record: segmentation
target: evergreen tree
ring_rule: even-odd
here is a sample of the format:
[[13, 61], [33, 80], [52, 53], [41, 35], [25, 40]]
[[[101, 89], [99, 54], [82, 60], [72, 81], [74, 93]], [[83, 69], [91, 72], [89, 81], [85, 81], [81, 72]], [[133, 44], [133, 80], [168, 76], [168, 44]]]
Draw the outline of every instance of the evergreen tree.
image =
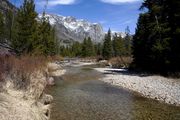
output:
[[87, 55], [88, 56], [90, 57], [95, 55], [94, 45], [90, 37], [88, 37], [87, 42], [86, 50], [87, 49], [86, 51], [88, 52]]
[[4, 30], [4, 22], [3, 15], [0, 11], [0, 43], [3, 42], [3, 38]]
[[148, 65], [147, 63], [149, 62], [148, 53], [150, 53], [150, 48], [151, 50], [150, 43], [149, 45], [147, 40], [149, 32], [148, 26], [149, 22], [149, 15], [147, 14], [141, 14], [138, 21], [136, 31], [136, 33], [133, 39], [133, 51], [134, 63], [139, 67], [144, 67], [142, 66], [146, 67], [146, 63]]
[[13, 26], [14, 28], [13, 23], [15, 22], [14, 17], [15, 15], [12, 10], [9, 9], [7, 12], [5, 19], [6, 22], [5, 23], [6, 28], [5, 29], [5, 37], [8, 41], [12, 41], [13, 33], [13, 28], [14, 30]]
[[113, 50], [112, 47], [111, 35], [111, 31], [109, 28], [107, 35], [105, 35], [105, 38], [103, 46], [103, 57], [106, 59], [110, 59], [112, 56], [113, 51], [111, 50]]
[[0, 11], [0, 42], [1, 44], [4, 40], [4, 35], [3, 37], [4, 33], [4, 18], [2, 13]]
[[100, 43], [98, 43], [94, 45], [95, 53], [95, 55], [100, 56], [102, 56], [102, 44]]
[[125, 44], [122, 37], [117, 35], [117, 34], [116, 32], [113, 38], [112, 45], [113, 43], [113, 52], [115, 57], [117, 57], [122, 56], [126, 54], [125, 45]]
[[37, 17], [37, 13], [35, 11], [35, 7], [34, 0], [24, 0], [24, 2], [23, 4], [18, 11], [16, 19], [17, 20], [15, 28], [16, 32], [15, 38], [13, 39], [12, 43], [12, 47], [17, 50], [18, 54], [27, 53], [28, 53], [32, 52], [33, 48], [33, 41], [34, 43], [37, 39], [38, 34], [37, 31], [37, 23], [36, 19]]
[[87, 45], [87, 39], [85, 37], [82, 44], [82, 56], [84, 57], [88, 56]]
[[125, 48], [126, 50], [126, 54], [124, 55], [129, 56], [131, 55], [131, 53], [132, 41], [131, 43], [132, 38], [131, 38], [129, 26], [127, 26], [126, 30], [125, 28], [125, 33], [126, 35], [124, 39]]
[[180, 21], [179, 23], [180, 19], [180, 1], [178, 0], [165, 0], [164, 3], [164, 13], [166, 14], [165, 17], [167, 22], [165, 23], [168, 23], [168, 26], [170, 30], [170, 35], [169, 35], [171, 39], [170, 44], [171, 49], [170, 56], [171, 65], [171, 69], [178, 71], [180, 71], [180, 42], [179, 37], [180, 39]]
[[133, 44], [133, 49], [134, 63], [139, 67], [150, 70], [157, 71], [166, 71], [176, 69], [176, 70], [180, 70], [180, 64], [176, 61], [180, 60], [180, 48], [177, 46], [180, 46], [180, 43], [178, 39], [179, 37], [179, 30], [180, 26], [179, 22], [180, 8], [179, 10], [180, 4], [179, 0], [171, 0], [173, 1], [166, 0], [162, 0], [158, 1], [154, 0], [145, 0], [141, 8], [141, 9], [146, 8], [147, 12], [140, 15], [137, 26], [136, 33], [134, 37]]
[[45, 13], [43, 13], [43, 16], [41, 22], [39, 23], [38, 34], [39, 32], [37, 40], [33, 42], [33, 48], [34, 52], [38, 54], [51, 55], [55, 55], [56, 49], [55, 40], [56, 40], [55, 36], [55, 32], [54, 28], [52, 28], [49, 22], [49, 18], [47, 18], [45, 17]]
[[86, 38], [85, 38], [82, 44], [82, 56], [85, 57], [90, 57], [95, 55], [95, 52], [93, 43], [90, 37]]
[[81, 56], [82, 47], [80, 43], [76, 41], [77, 42], [74, 42], [72, 46], [72, 50], [73, 56], [78, 57], [76, 56]]

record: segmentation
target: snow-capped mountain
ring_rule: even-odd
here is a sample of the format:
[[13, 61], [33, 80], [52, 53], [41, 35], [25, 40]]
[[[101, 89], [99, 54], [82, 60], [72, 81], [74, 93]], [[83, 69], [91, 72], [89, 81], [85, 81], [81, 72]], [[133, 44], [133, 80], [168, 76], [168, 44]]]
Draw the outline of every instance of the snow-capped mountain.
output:
[[[67, 17], [59, 15], [50, 14], [46, 14], [45, 17], [49, 18], [49, 21], [51, 25], [55, 26], [57, 34], [59, 40], [62, 40], [68, 42], [73, 41], [77, 41], [82, 42], [85, 37], [91, 37], [91, 39], [95, 42], [99, 42], [103, 40], [104, 36], [105, 32], [104, 34], [103, 28], [100, 24], [96, 23], [91, 23], [85, 20], [81, 19], [77, 19], [73, 17], [69, 16]], [[42, 16], [43, 15], [39, 14], [39, 18], [42, 18]]]
[[116, 33], [119, 38], [120, 35], [123, 39], [126, 35], [125, 32], [113, 31], [111, 33], [112, 38]]

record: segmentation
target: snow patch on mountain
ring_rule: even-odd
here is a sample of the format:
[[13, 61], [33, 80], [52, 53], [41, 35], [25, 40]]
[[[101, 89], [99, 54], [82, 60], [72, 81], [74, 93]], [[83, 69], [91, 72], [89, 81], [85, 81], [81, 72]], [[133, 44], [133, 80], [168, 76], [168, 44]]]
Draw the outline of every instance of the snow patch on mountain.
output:
[[[57, 33], [59, 39], [68, 40], [72, 40], [82, 42], [85, 37], [91, 37], [94, 42], [101, 42], [104, 38], [105, 33], [104, 33], [102, 25], [98, 23], [92, 23], [87, 21], [83, 19], [76, 19], [75, 17], [69, 16], [66, 17], [61, 15], [47, 14], [46, 13], [45, 17], [48, 18], [51, 25], [55, 26]], [[38, 18], [42, 18], [42, 14], [39, 14]]]

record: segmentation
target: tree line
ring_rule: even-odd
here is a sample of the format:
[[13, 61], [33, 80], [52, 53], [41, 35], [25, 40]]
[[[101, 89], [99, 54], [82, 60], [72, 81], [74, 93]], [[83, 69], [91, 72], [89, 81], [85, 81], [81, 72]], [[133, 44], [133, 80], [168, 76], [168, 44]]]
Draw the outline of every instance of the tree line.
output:
[[3, 12], [0, 12], [0, 43], [5, 43], [9, 44], [11, 48], [15, 51], [17, 55], [27, 54], [44, 55], [55, 55], [57, 50], [55, 33], [55, 29], [50, 25], [49, 20], [46, 16], [45, 18], [45, 11], [41, 20], [37, 20], [37, 16], [38, 16], [37, 12], [35, 11], [35, 7], [34, 0], [24, 0], [24, 2], [20, 7], [16, 13], [12, 10], [8, 10], [7, 14], [3, 14]]
[[133, 40], [133, 55], [134, 59], [133, 66], [136, 68], [145, 69], [143, 70], [159, 71], [163, 72], [172, 71], [179, 71], [180, 69], [180, 39], [179, 41], [180, 35], [180, 1], [178, 0], [145, 0], [142, 5], [140, 9], [145, 11], [143, 13], [139, 15], [139, 17], [135, 34]]
[[63, 56], [76, 57], [100, 57], [100, 58], [108, 60], [113, 57], [127, 56], [131, 56], [132, 37], [130, 34], [129, 28], [127, 26], [126, 32], [127, 30], [126, 35], [124, 38], [119, 34], [115, 33], [114, 35], [112, 34], [110, 29], [109, 29], [107, 34], [106, 34], [104, 39], [102, 42], [98, 43], [94, 43], [92, 39], [89, 37], [84, 39], [82, 43], [78, 42], [77, 41], [72, 43], [72, 45], [66, 46], [60, 46], [60, 50], [59, 54]]
[[9, 44], [11, 48], [15, 51], [17, 55], [27, 54], [34, 55], [54, 55], [56, 54], [64, 56], [75, 57], [93, 57], [97, 56], [102, 57], [105, 59], [110, 59], [111, 57], [115, 57], [123, 55], [130, 55], [131, 51], [130, 48], [131, 44], [130, 40], [131, 38], [129, 33], [128, 31], [125, 38], [123, 38], [117, 34], [116, 33], [113, 37], [111, 31], [109, 30], [103, 42], [99, 43], [94, 43], [93, 40], [92, 41], [90, 37], [85, 38], [83, 42], [82, 43], [78, 42], [73, 42], [73, 44], [66, 46], [60, 46], [60, 43], [57, 41], [55, 33], [55, 28], [54, 28], [50, 25], [49, 20], [46, 16], [45, 18], [45, 11], [42, 16], [43, 16], [41, 20], [37, 20], [38, 15], [36, 11], [35, 10], [35, 5], [34, 0], [24, 0], [24, 2], [17, 11], [18, 12], [13, 12], [15, 11], [8, 9], [10, 10], [6, 13], [8, 14], [2, 14], [4, 13], [0, 12], [0, 43], [5, 43]]

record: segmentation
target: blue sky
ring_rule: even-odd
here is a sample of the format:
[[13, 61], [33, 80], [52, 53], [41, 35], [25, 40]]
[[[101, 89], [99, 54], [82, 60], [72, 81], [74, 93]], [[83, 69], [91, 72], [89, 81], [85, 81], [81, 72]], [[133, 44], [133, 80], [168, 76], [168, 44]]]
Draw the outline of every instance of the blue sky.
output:
[[[133, 33], [134, 33], [137, 21], [139, 14], [141, 11], [138, 10], [143, 0], [49, 0], [48, 6], [46, 12], [54, 14], [58, 14], [66, 16], [73, 16], [79, 19], [84, 19], [93, 22], [101, 23], [103, 25], [104, 31], [107, 31], [110, 27], [112, 31], [121, 31], [123, 32], [127, 26], [129, 26], [132, 34]], [[44, 4], [46, 0], [36, 0], [36, 10], [40, 13], [41, 13], [43, 9], [45, 4]], [[23, 0], [9, 0], [18, 7], [22, 2]]]

